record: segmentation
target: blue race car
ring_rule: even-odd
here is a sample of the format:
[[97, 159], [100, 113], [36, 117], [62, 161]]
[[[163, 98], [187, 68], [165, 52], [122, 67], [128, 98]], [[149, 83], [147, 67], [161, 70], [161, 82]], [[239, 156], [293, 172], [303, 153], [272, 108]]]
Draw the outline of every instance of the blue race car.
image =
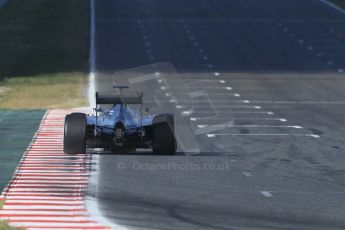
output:
[[[65, 153], [70, 154], [85, 153], [86, 148], [101, 148], [114, 152], [132, 152], [138, 148], [143, 148], [152, 149], [154, 154], [171, 155], [175, 154], [177, 146], [174, 130], [174, 118], [172, 114], [162, 114], [154, 116], [146, 113], [148, 111], [143, 111], [143, 93], [137, 93], [133, 95], [124, 94], [121, 89], [129, 88], [126, 86], [113, 86], [120, 89], [120, 93], [116, 95], [100, 96], [96, 91], [96, 102], [95, 115], [87, 115], [83, 113], [73, 113], [69, 114], [65, 117], [64, 132], [64, 138], [63, 147]], [[111, 109], [104, 110], [98, 105], [111, 104]], [[129, 107], [130, 104], [140, 105], [140, 110], [134, 110]]]

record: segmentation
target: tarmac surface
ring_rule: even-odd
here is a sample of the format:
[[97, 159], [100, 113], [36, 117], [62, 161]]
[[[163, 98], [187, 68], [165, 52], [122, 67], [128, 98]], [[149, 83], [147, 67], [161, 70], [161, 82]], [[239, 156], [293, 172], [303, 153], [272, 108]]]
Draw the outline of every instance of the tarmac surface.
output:
[[0, 9], [9, 1], [7, 0], [0, 0]]
[[[93, 155], [94, 169], [88, 194], [96, 199], [102, 216], [114, 224], [130, 229], [339, 229], [345, 229], [344, 193], [345, 157], [344, 153], [345, 121], [345, 15], [321, 1], [311, 0], [273, 0], [165, 1], [155, 0], [147, 1], [104, 0], [95, 2], [96, 91], [110, 91], [115, 72], [140, 66], [144, 67], [121, 72], [115, 75], [115, 80], [137, 79], [151, 69], [169, 83], [167, 94], [158, 79], [146, 77], [145, 81], [135, 86], [144, 91], [146, 104], [154, 107], [155, 112], [174, 112], [178, 118], [176, 134], [179, 141], [179, 150], [175, 156], [153, 156], [148, 153], [129, 155], [102, 153]], [[182, 115], [186, 106], [194, 111], [186, 117]], [[174, 67], [180, 76], [176, 77]], [[161, 106], [157, 106], [157, 97]]]

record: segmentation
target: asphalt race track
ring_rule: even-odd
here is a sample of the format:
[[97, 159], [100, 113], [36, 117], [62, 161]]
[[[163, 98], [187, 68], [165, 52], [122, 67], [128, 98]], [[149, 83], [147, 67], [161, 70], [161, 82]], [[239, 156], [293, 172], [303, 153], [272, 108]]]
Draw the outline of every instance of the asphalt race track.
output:
[[8, 0], [0, 0], [0, 9], [6, 4]]
[[[96, 22], [96, 91], [111, 91], [111, 74], [121, 70], [162, 62], [172, 63], [180, 74], [182, 81], [192, 89], [206, 92], [210, 100], [196, 98], [194, 102], [194, 113], [182, 119], [183, 125], [199, 133], [188, 137], [197, 143], [200, 151], [187, 151], [180, 146], [176, 156], [153, 156], [146, 153], [135, 155], [119, 155], [107, 153], [93, 154], [95, 164], [88, 195], [96, 198], [102, 215], [113, 223], [131, 229], [345, 229], [345, 202], [344, 198], [345, 172], [344, 136], [345, 132], [345, 15], [319, 0], [217, 0], [172, 1], [150, 0], [99, 0], [95, 2]], [[150, 84], [143, 90], [150, 104]], [[182, 98], [177, 88], [174, 96]], [[178, 136], [184, 133], [177, 131]]]

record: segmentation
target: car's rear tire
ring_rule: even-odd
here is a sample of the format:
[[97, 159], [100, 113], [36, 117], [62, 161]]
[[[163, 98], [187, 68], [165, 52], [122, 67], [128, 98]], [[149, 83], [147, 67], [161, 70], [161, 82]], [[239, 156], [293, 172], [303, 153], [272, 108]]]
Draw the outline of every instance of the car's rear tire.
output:
[[154, 154], [165, 155], [173, 155], [176, 153], [177, 145], [175, 135], [175, 129], [174, 118], [172, 114], [162, 114], [154, 117], [153, 120], [152, 124], [153, 130], [153, 139], [152, 143], [153, 151]]
[[87, 122], [86, 115], [83, 113], [73, 113], [71, 114], [70, 114], [65, 117], [64, 132], [63, 149], [65, 154], [72, 154], [85, 153], [86, 149], [86, 132]]

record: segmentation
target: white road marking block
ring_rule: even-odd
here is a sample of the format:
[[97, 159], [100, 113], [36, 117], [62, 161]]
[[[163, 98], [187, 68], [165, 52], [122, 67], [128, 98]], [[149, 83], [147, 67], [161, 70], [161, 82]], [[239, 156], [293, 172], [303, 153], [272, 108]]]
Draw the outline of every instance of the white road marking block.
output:
[[40, 221], [44, 222], [48, 221], [53, 222], [61, 222], [65, 221], [72, 222], [82, 222], [80, 221], [86, 222], [91, 221], [87, 218], [89, 217], [80, 216], [78, 217], [72, 216], [68, 217], [61, 217], [57, 216], [47, 217], [43, 215], [39, 218], [35, 216], [32, 217], [28, 216], [21, 217], [13, 216], [4, 217], [3, 219], [5, 219], [12, 222], [21, 221]]
[[[36, 211], [32, 210], [28, 211], [22, 210], [0, 210], [0, 217], [9, 215], [13, 216], [20, 215], [43, 215], [41, 216], [48, 215], [69, 215], [69, 213], [66, 214], [66, 210], [57, 211], [55, 210]], [[74, 211], [73, 214], [74, 215], [84, 216], [88, 214], [87, 212]]]
[[[45, 195], [29, 196], [21, 196], [11, 195], [7, 195], [6, 197], [6, 201], [12, 201], [10, 202], [17, 201], [29, 200], [32, 201], [41, 200], [48, 201], [52, 200], [53, 201], [70, 201], [68, 200], [75, 201], [82, 201], [85, 199], [81, 197], [66, 197], [68, 196], [63, 197], [49, 196]], [[1, 208], [0, 210], [1, 212]]]
[[252, 173], [245, 171], [241, 172], [244, 173], [242, 174], [248, 177], [253, 177]]
[[320, 138], [320, 136], [319, 135], [311, 134], [293, 134], [275, 133], [258, 133], [240, 134], [235, 134], [231, 133], [227, 134], [224, 133], [220, 134], [205, 134], [209, 137], [224, 136], [290, 136], [303, 137], [307, 137]]
[[3, 207], [4, 210], [8, 209], [23, 210], [30, 209], [37, 210], [41, 209], [50, 210], [54, 210], [58, 209], [58, 210], [62, 209], [67, 211], [66, 212], [67, 214], [69, 210], [79, 209], [83, 209], [86, 207], [83, 205], [76, 206], [66, 205], [32, 205], [28, 204], [22, 205], [6, 205], [6, 203]]
[[254, 128], [290, 128], [301, 129], [304, 127], [298, 126], [283, 126], [275, 125], [277, 126], [273, 125], [234, 125], [231, 127], [239, 127]]
[[[66, 221], [68, 223], [60, 222], [55, 222], [57, 223], [52, 222], [48, 223], [44, 222], [34, 221], [28, 222], [30, 221], [23, 223], [21, 220], [20, 222], [16, 221], [10, 221], [11, 225], [14, 224], [17, 226], [21, 226], [25, 227], [26, 226], [30, 226], [30, 230], [36, 229], [34, 228], [42, 226], [47, 227], [47, 229], [61, 229], [61, 227], [66, 227], [66, 229], [73, 229], [73, 227], [85, 229], [96, 230], [97, 228], [101, 226], [96, 224], [98, 223], [69, 223]], [[107, 229], [105, 226], [104, 229]]]
[[41, 204], [49, 203], [50, 204], [67, 205], [74, 204], [72, 205], [79, 204], [77, 205], [82, 205], [84, 204], [83, 200], [73, 200], [65, 201], [55, 200], [55, 201], [51, 199], [47, 200], [17, 200], [9, 199], [11, 200], [6, 200], [5, 205], [12, 205], [11, 203], [21, 204], [25, 205], [26, 204], [33, 204], [33, 203], [38, 205]]
[[272, 197], [273, 195], [268, 191], [261, 191], [260, 193], [264, 196], [268, 198]]

